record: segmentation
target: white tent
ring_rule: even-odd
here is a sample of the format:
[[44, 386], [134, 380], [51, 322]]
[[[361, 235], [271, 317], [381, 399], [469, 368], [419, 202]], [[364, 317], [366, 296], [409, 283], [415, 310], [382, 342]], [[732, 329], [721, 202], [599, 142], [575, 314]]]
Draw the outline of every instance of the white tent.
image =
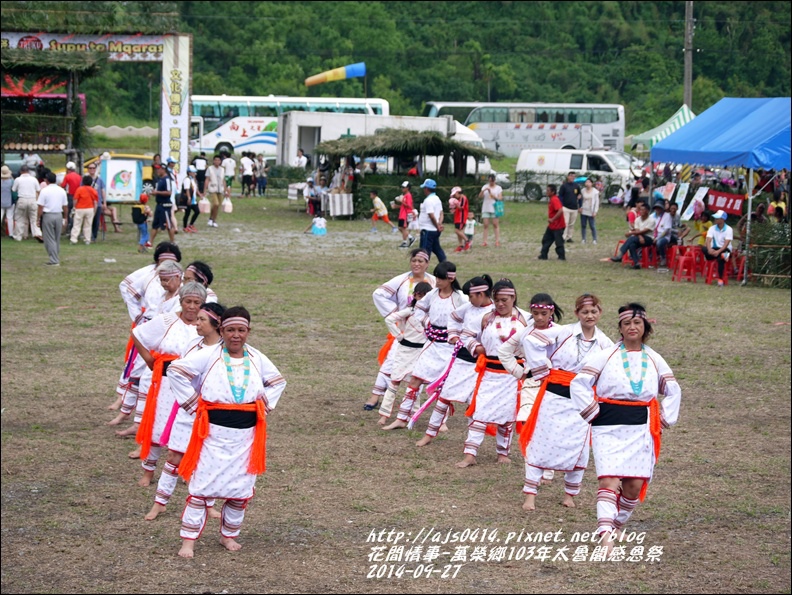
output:
[[662, 124], [641, 134], [633, 136], [632, 145], [643, 144], [646, 148], [650, 148], [660, 141], [676, 131], [696, 117], [687, 105], [683, 104], [672, 117]]

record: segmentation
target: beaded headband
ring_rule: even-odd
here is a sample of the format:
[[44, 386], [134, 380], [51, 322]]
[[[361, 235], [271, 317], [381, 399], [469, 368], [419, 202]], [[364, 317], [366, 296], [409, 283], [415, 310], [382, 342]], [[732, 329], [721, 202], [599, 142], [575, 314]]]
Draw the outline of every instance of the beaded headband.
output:
[[181, 270], [175, 269], [176, 270], [168, 271], [162, 271], [158, 272], [158, 276], [161, 278], [182, 277], [182, 273]]
[[646, 315], [645, 311], [639, 310], [624, 310], [619, 316], [619, 324], [623, 321], [629, 319], [636, 318], [646, 319]]
[[469, 293], [485, 292], [489, 290], [489, 286], [485, 285], [482, 285], [478, 286], [471, 286], [469, 289]]
[[208, 285], [208, 280], [206, 276], [202, 273], [194, 266], [190, 265], [186, 270], [191, 271], [196, 278], [204, 285]]
[[218, 322], [219, 323], [220, 322], [220, 318], [216, 313], [211, 310], [206, 309], [202, 309], [202, 311], [206, 313], [208, 317]]
[[551, 304], [550, 305], [542, 304], [531, 304], [529, 309], [535, 309], [533, 308], [539, 309], [554, 310], [555, 306]]
[[511, 288], [500, 288], [502, 289], [498, 289], [497, 294], [510, 295], [516, 296], [516, 292], [515, 289]]
[[419, 251], [415, 253], [414, 258], [418, 257], [422, 257], [427, 261], [425, 262], [429, 262], [430, 258], [430, 257], [429, 253], [423, 250], [419, 250]]
[[456, 272], [447, 272], [446, 279], [452, 281], [456, 279]]
[[224, 328], [233, 325], [240, 325], [244, 326], [249, 329], [250, 325], [249, 321], [243, 317], [230, 317], [222, 322], [221, 326]]
[[169, 260], [177, 261], [178, 259], [176, 255], [172, 253], [166, 252], [164, 252], [158, 256], [158, 262]]

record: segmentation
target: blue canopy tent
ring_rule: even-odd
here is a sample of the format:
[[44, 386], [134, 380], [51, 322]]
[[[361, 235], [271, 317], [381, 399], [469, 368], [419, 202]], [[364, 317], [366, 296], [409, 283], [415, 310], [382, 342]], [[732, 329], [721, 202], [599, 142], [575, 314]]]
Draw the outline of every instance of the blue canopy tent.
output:
[[[792, 98], [725, 98], [699, 115], [694, 120], [659, 142], [651, 150], [651, 161], [720, 166], [737, 166], [749, 169], [790, 169], [792, 162], [791, 142]], [[748, 212], [752, 213], [753, 187], [753, 175], [749, 175], [749, 199]], [[750, 216], [747, 221], [746, 236], [750, 240]]]

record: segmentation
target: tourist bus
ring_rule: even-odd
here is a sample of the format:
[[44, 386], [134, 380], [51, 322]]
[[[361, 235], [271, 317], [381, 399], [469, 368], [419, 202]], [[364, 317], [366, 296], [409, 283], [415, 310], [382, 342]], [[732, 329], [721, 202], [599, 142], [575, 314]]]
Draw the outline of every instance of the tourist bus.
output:
[[465, 116], [464, 124], [480, 136], [486, 147], [500, 152], [508, 156], [517, 156], [525, 148], [557, 148], [580, 149], [602, 148], [623, 151], [624, 147], [625, 126], [624, 107], [619, 104], [539, 103], [494, 103], [428, 102], [425, 107], [424, 114], [431, 117], [450, 114], [456, 117]]
[[389, 104], [386, 100], [374, 98], [342, 98], [267, 96], [260, 97], [240, 96], [215, 96], [193, 95], [191, 99], [192, 110], [191, 115], [190, 150], [196, 152], [218, 153], [224, 150], [230, 154], [250, 151], [269, 157], [275, 157], [277, 138], [277, 119], [280, 114], [291, 111], [385, 115], [390, 115]]

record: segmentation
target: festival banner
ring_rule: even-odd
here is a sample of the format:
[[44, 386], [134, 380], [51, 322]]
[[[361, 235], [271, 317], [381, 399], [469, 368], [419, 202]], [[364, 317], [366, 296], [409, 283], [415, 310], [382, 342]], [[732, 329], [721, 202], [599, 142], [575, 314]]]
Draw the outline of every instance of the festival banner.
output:
[[709, 191], [709, 188], [705, 187], [700, 187], [687, 207], [681, 217], [681, 221], [689, 221], [693, 217], [695, 210], [695, 206], [697, 202], [700, 203], [699, 212], [705, 211], [705, 206], [704, 199]]
[[680, 211], [683, 211], [685, 205], [685, 201], [689, 190], [690, 184], [687, 182], [680, 183], [676, 193], [675, 201], [678, 206]]
[[100, 174], [105, 183], [106, 193], [107, 203], [120, 202], [128, 203], [137, 202], [142, 191], [143, 177], [143, 162], [134, 160], [110, 159], [102, 161]]
[[742, 216], [743, 212], [743, 203], [745, 199], [744, 195], [728, 193], [713, 190], [709, 190], [709, 201], [708, 206], [710, 211], [722, 210], [731, 215]]
[[669, 182], [662, 187], [661, 191], [665, 200], [671, 201], [673, 195], [676, 188], [676, 184], [672, 182]]
[[0, 47], [5, 48], [64, 52], [65, 53], [107, 53], [110, 61], [162, 62], [165, 40], [173, 35], [108, 34], [102, 35], [77, 35], [65, 33], [46, 33], [42, 32], [34, 34], [17, 32], [1, 32], [0, 37]]

